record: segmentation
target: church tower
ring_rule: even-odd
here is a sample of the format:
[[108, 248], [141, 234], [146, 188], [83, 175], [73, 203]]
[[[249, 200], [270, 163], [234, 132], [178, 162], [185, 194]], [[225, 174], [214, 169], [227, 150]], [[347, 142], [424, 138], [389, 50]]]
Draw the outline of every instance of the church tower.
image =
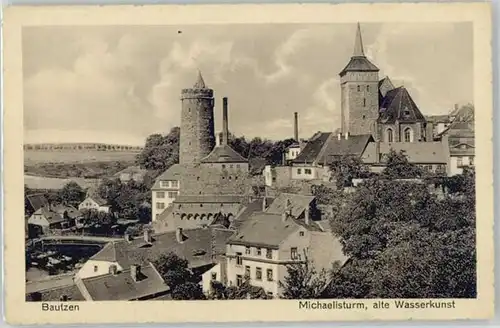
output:
[[354, 46], [354, 50], [353, 55], [345, 68], [340, 72], [341, 92], [341, 130], [343, 134], [348, 133], [352, 135], [369, 134], [376, 135], [376, 121], [378, 117], [379, 110], [378, 75], [379, 69], [367, 59], [364, 53], [361, 30], [358, 22]]
[[183, 89], [181, 95], [181, 100], [182, 104], [181, 115], [179, 160], [180, 164], [195, 164], [200, 163], [201, 159], [208, 155], [212, 150], [215, 144], [214, 127], [214, 103], [213, 90], [206, 87], [206, 86], [200, 71], [196, 82], [192, 88]]

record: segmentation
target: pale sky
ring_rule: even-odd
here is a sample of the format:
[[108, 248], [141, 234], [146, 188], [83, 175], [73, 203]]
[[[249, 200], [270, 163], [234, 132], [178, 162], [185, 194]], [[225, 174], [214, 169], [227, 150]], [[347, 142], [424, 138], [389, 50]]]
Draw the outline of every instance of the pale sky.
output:
[[[299, 112], [299, 137], [307, 138], [317, 131], [332, 131], [340, 126], [340, 87], [338, 74], [347, 63], [353, 51], [356, 23], [350, 24], [265, 24], [251, 25], [68, 27], [32, 27], [23, 29], [24, 116], [25, 142], [100, 142], [141, 145], [150, 133], [167, 133], [171, 127], [180, 125], [180, 90], [193, 85], [199, 68], [208, 86], [214, 90], [216, 99], [216, 130], [220, 130], [222, 97], [229, 97], [229, 128], [234, 134], [279, 139], [293, 137], [293, 112]], [[380, 78], [388, 75], [397, 86], [404, 84], [424, 115], [448, 113], [455, 103], [462, 104], [473, 101], [473, 60], [472, 27], [470, 23], [361, 24], [365, 54], [380, 70]]]

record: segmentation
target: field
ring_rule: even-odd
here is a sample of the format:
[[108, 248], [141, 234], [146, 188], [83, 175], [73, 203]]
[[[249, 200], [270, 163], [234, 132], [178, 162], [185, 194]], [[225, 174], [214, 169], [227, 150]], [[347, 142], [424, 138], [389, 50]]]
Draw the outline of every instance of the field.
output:
[[133, 162], [138, 152], [112, 151], [97, 151], [93, 150], [85, 151], [86, 150], [78, 151], [63, 151], [65, 150], [57, 151], [38, 151], [24, 150], [24, 165], [33, 165], [45, 163], [80, 163], [103, 162], [113, 162], [117, 161], [122, 162]]

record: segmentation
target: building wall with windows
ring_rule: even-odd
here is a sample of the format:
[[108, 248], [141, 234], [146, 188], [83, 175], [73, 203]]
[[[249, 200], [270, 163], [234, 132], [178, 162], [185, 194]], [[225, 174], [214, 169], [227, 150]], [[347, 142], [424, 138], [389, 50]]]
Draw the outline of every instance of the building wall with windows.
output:
[[472, 155], [454, 155], [450, 156], [450, 173], [451, 177], [453, 175], [462, 174], [465, 167], [474, 167], [474, 156]]
[[177, 180], [160, 180], [157, 188], [152, 189], [152, 221], [155, 221], [164, 210], [175, 200], [179, 193], [180, 187], [180, 182]]
[[251, 284], [255, 286], [262, 287], [270, 296], [277, 297], [279, 292], [279, 277], [284, 275], [285, 267], [284, 263], [280, 263], [277, 249], [269, 247], [257, 246], [248, 246], [227, 244], [227, 278], [229, 286], [239, 286], [245, 280], [245, 276], [248, 275]]
[[324, 168], [319, 166], [313, 165], [298, 165], [296, 164], [292, 167], [292, 171], [291, 178], [295, 180], [310, 180], [321, 179], [323, 175]]

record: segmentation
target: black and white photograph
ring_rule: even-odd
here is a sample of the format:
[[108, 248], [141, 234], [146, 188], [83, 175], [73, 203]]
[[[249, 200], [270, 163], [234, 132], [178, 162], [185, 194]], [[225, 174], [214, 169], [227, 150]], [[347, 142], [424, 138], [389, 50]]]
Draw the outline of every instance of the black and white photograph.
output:
[[[268, 310], [281, 300], [294, 300], [295, 311], [328, 310], [361, 313], [381, 307], [396, 311], [454, 311], [459, 301], [480, 299], [478, 285], [478, 220], [476, 201], [479, 192], [476, 168], [489, 159], [476, 150], [485, 139], [477, 139], [477, 115], [489, 116], [488, 108], [478, 107], [474, 23], [470, 21], [378, 21], [359, 19], [346, 22], [323, 22], [183, 24], [49, 25], [23, 26], [20, 39], [22, 72], [22, 156], [23, 160], [24, 190], [24, 293], [15, 296], [48, 312], [71, 311], [90, 302], [143, 301], [169, 306], [180, 301], [201, 301], [225, 307], [228, 301], [263, 301]], [[485, 203], [486, 216], [493, 214]]]

